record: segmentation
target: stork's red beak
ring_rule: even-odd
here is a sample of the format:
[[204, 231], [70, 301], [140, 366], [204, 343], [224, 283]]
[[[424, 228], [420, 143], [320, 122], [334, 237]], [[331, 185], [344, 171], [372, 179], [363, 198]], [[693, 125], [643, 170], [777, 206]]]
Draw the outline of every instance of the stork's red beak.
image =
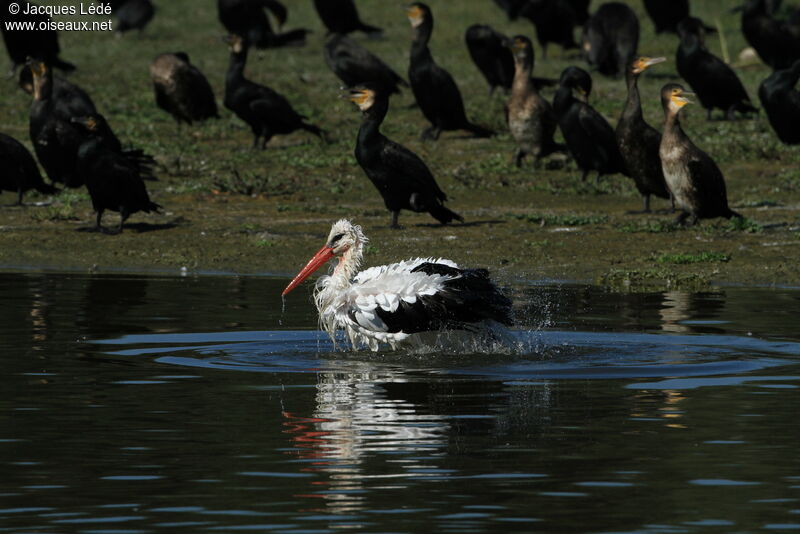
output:
[[326, 246], [324, 246], [310, 259], [306, 265], [295, 277], [283, 291], [282, 296], [286, 295], [322, 266], [334, 256], [333, 248]]

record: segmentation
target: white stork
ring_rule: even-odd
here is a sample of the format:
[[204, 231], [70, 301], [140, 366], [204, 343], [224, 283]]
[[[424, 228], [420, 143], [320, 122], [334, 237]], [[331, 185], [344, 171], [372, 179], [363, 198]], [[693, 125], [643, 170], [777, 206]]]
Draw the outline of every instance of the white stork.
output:
[[500, 325], [511, 326], [511, 302], [490, 280], [486, 269], [460, 269], [456, 263], [447, 259], [417, 258], [367, 269], [356, 274], [362, 260], [364, 247], [368, 241], [359, 226], [343, 219], [333, 224], [326, 243], [288, 285], [281, 295], [286, 295], [329, 260], [338, 256], [338, 260], [330, 275], [321, 277], [317, 282], [314, 295], [320, 318], [320, 326], [334, 339], [337, 330], [345, 330], [354, 348], [366, 345], [375, 352], [381, 344], [388, 344], [394, 349], [399, 345], [428, 346], [443, 330], [467, 334], [469, 338], [490, 335], [489, 339], [496, 339], [504, 332]]

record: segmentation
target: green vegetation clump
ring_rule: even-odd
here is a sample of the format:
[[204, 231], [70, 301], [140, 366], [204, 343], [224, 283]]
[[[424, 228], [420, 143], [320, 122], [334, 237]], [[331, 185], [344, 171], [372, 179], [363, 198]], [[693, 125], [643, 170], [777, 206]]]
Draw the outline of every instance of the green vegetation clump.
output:
[[604, 223], [608, 221], [608, 216], [604, 215], [585, 215], [565, 214], [561, 215], [553, 214], [512, 214], [516, 219], [546, 226], [580, 226], [600, 224]]
[[728, 262], [732, 258], [728, 255], [723, 253], [710, 252], [694, 253], [662, 254], [656, 257], [657, 263], [680, 264], [704, 263], [717, 262]]
[[707, 275], [700, 273], [679, 273], [665, 269], [614, 269], [602, 275], [595, 282], [608, 287], [613, 290], [626, 291], [651, 291], [656, 287], [694, 291], [705, 289], [711, 284]]

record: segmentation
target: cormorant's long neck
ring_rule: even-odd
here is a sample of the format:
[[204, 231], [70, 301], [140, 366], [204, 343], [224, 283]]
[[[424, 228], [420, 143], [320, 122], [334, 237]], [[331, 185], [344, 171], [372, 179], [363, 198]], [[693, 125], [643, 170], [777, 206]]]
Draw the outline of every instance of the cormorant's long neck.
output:
[[678, 112], [667, 108], [665, 115], [665, 122], [663, 136], [668, 138], [679, 139], [685, 138], [685, 135], [681, 127], [678, 116]]
[[428, 46], [432, 34], [433, 26], [433, 21], [428, 17], [421, 25], [414, 29], [414, 37], [412, 41], [411, 54], [413, 60], [417, 60], [427, 58], [432, 58]]
[[535, 86], [532, 82], [531, 77], [533, 69], [533, 58], [529, 56], [519, 58], [515, 56], [514, 58], [515, 66], [515, 71], [512, 86], [512, 91], [531, 91], [536, 92]]
[[231, 51], [228, 69], [226, 75], [226, 83], [237, 82], [244, 79], [244, 71], [247, 59], [247, 48], [239, 53]]
[[553, 99], [553, 108], [559, 118], [566, 112], [575, 100], [572, 94], [572, 89], [562, 85], [557, 90]]
[[642, 111], [640, 95], [638, 88], [638, 75], [633, 73], [629, 70], [626, 75], [626, 80], [628, 92], [626, 104], [623, 113], [623, 117], [628, 120], [633, 119], [643, 120], [643, 116]]
[[697, 51], [702, 48], [701, 40], [698, 35], [691, 34], [687, 34], [682, 37], [679, 45], [684, 54], [689, 55]]
[[375, 141], [381, 136], [380, 131], [380, 127], [388, 111], [388, 99], [380, 98], [375, 101], [372, 107], [367, 110], [363, 113], [363, 120], [359, 129], [358, 140], [360, 144], [364, 145]]

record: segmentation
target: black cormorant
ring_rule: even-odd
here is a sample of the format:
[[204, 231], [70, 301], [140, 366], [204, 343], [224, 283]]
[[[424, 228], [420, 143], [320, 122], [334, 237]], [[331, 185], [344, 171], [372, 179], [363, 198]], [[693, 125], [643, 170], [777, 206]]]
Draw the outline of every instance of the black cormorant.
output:
[[737, 213], [731, 210], [728, 205], [725, 182], [722, 173], [711, 157], [695, 145], [682, 130], [678, 116], [681, 109], [690, 102], [682, 86], [672, 83], [664, 86], [661, 92], [661, 100], [665, 115], [665, 124], [660, 149], [660, 155], [665, 179], [676, 206], [683, 211], [675, 221], [679, 224], [685, 223], [687, 218], [690, 218], [689, 224], [695, 224], [699, 218], [732, 217], [742, 217]]
[[120, 212], [120, 222], [116, 233], [121, 232], [124, 224], [130, 215], [140, 211], [148, 213], [158, 210], [162, 207], [151, 201], [143, 181], [136, 167], [131, 165], [129, 160], [119, 153], [107, 148], [103, 139], [95, 135], [98, 122], [93, 118], [75, 117], [71, 121], [81, 132], [84, 139], [78, 150], [78, 171], [84, 179], [96, 214], [96, 229], [104, 233], [110, 233], [100, 223], [105, 210]]
[[359, 130], [355, 153], [357, 161], [382, 196], [386, 206], [392, 215], [391, 228], [399, 228], [398, 221], [400, 210], [405, 209], [417, 212], [427, 212], [444, 225], [458, 219], [463, 222], [463, 218], [443, 205], [447, 197], [437, 184], [426, 164], [415, 154], [406, 148], [386, 138], [379, 130], [388, 110], [389, 94], [376, 85], [366, 84], [349, 89], [349, 97], [363, 113], [363, 120]]
[[0, 133], [0, 159], [3, 163], [0, 172], [0, 192], [7, 191], [18, 193], [16, 205], [23, 205], [23, 196], [25, 192], [34, 189], [43, 194], [54, 194], [58, 192], [56, 188], [44, 182], [37, 165], [33, 157], [24, 145], [9, 135]]
[[220, 21], [229, 33], [239, 35], [251, 45], [260, 48], [269, 48], [287, 46], [299, 46], [305, 44], [306, 35], [310, 31], [302, 28], [276, 34], [264, 10], [269, 10], [277, 20], [279, 27], [283, 25], [287, 18], [287, 9], [277, 0], [217, 0], [218, 16]]
[[515, 64], [515, 74], [511, 94], [507, 104], [506, 110], [509, 129], [518, 146], [514, 159], [516, 165], [521, 166], [523, 158], [528, 155], [532, 155], [536, 161], [558, 150], [565, 150], [564, 146], [555, 143], [553, 136], [558, 125], [558, 121], [550, 103], [539, 94], [531, 79], [535, 54], [531, 40], [524, 36], [518, 35], [505, 43], [512, 51]]
[[628, 92], [626, 104], [616, 127], [616, 138], [620, 153], [628, 171], [643, 199], [643, 212], [650, 212], [650, 195], [668, 199], [670, 195], [664, 177], [659, 152], [661, 141], [661, 134], [644, 120], [638, 86], [638, 79], [641, 73], [651, 66], [666, 61], [663, 57], [657, 58], [639, 57], [626, 69], [626, 80]]
[[390, 67], [375, 55], [345, 35], [339, 34], [333, 34], [326, 43], [324, 49], [325, 61], [337, 77], [347, 86], [353, 86], [363, 83], [372, 82], [380, 84], [392, 93], [400, 93], [399, 85], [407, 87], [408, 83], [404, 80]]
[[574, 27], [579, 24], [577, 14], [569, 0], [529, 0], [520, 8], [519, 15], [529, 19], [535, 27], [537, 40], [542, 48], [543, 59], [547, 57], [547, 47], [549, 43], [554, 43], [565, 49], [579, 48], [574, 38]]
[[[52, 90], [53, 110], [62, 120], [68, 120], [72, 117], [91, 114], [97, 111], [93, 101], [86, 91], [77, 85], [63, 78], [50, 74], [52, 78]], [[20, 69], [18, 86], [31, 96], [34, 90], [32, 69], [30, 65], [25, 65]]]
[[607, 76], [619, 76], [624, 74], [628, 65], [636, 58], [639, 38], [639, 25], [638, 18], [631, 8], [620, 2], [609, 2], [604, 4], [593, 14], [584, 27], [583, 40], [583, 48], [586, 60], [592, 68]]
[[113, 12], [117, 19], [117, 24], [113, 27], [116, 32], [123, 33], [133, 30], [137, 30], [141, 33], [150, 22], [154, 16], [155, 12], [155, 7], [150, 0], [124, 0], [123, 2], [116, 5]]
[[29, 121], [30, 139], [37, 157], [51, 182], [64, 184], [69, 187], [79, 187], [84, 184], [82, 178], [76, 173], [77, 151], [82, 139], [80, 134], [68, 120], [61, 117], [56, 108], [56, 103], [53, 97], [53, 82], [51, 70], [44, 62], [32, 61], [28, 63], [33, 75], [33, 99], [30, 110]]
[[789, 68], [796, 60], [800, 59], [800, 31], [792, 25], [784, 21], [777, 20], [768, 12], [765, 0], [747, 0], [742, 11], [741, 20], [742, 31], [747, 41], [756, 51], [763, 62], [775, 69], [782, 69]]
[[429, 7], [424, 4], [416, 2], [409, 6], [407, 14], [414, 32], [408, 75], [415, 98], [422, 112], [432, 125], [421, 133], [423, 138], [437, 140], [442, 130], [468, 130], [480, 137], [488, 137], [494, 134], [491, 130], [472, 123], [467, 119], [461, 94], [451, 75], [444, 69], [435, 63], [428, 47], [433, 28], [433, 17]]
[[575, 13], [575, 20], [578, 25], [584, 25], [589, 18], [589, 7], [592, 0], [567, 0], [572, 7]]
[[151, 63], [149, 69], [154, 89], [157, 106], [173, 116], [178, 124], [184, 122], [189, 124], [219, 117], [216, 103], [213, 91], [207, 79], [200, 70], [191, 63], [187, 54], [182, 52], [160, 54]]
[[559, 88], [556, 93], [553, 106], [559, 121], [559, 125], [568, 149], [582, 172], [582, 179], [585, 180], [591, 170], [597, 171], [597, 181], [604, 175], [618, 173], [627, 174], [616, 140], [615, 132], [606, 120], [587, 103], [576, 98], [572, 92], [577, 91], [588, 98], [589, 88], [586, 80], [591, 78], [587, 72], [577, 67], [569, 67], [562, 72]]
[[[60, 50], [57, 31], [50, 29], [39, 29], [39, 26], [49, 24], [51, 20], [47, 14], [24, 14], [42, 7], [38, 4], [24, 0], [15, 0], [18, 11], [15, 15], [10, 13], [12, 2], [8, 0], [0, 1], [0, 9], [3, 15], [0, 27], [12, 65], [12, 73], [19, 67], [25, 64], [28, 58], [34, 58], [45, 62], [52, 67], [67, 72], [75, 70], [76, 66], [59, 58]], [[33, 24], [36, 29], [10, 29], [5, 25], [16, 22]]]
[[364, 23], [360, 18], [356, 7], [353, 0], [314, 0], [314, 5], [320, 18], [327, 29], [329, 34], [348, 34], [356, 31], [360, 31], [372, 36], [379, 36], [383, 31], [381, 28]]
[[[95, 112], [83, 116], [77, 115], [70, 118], [70, 123], [76, 117], [81, 119], [81, 123], [87, 126], [93, 137], [98, 139], [104, 148], [119, 155], [126, 160], [129, 165], [144, 179], [151, 180], [157, 180], [154, 171], [156, 163], [153, 157], [145, 152], [141, 149], [133, 148], [124, 148], [121, 142], [108, 123], [105, 117], [99, 113]], [[82, 138], [81, 143], [86, 139]]]
[[324, 132], [318, 127], [305, 121], [305, 117], [296, 112], [284, 97], [270, 88], [245, 79], [244, 70], [248, 53], [248, 45], [239, 35], [232, 35], [227, 38], [230, 50], [230, 61], [226, 76], [224, 105], [250, 126], [254, 136], [254, 148], [259, 146], [263, 149], [272, 136], [279, 134], [287, 134], [300, 129], [308, 131], [324, 139]]
[[506, 90], [510, 90], [514, 75], [514, 60], [509, 50], [503, 43], [508, 38], [487, 25], [479, 24], [474, 24], [465, 31], [465, 41], [471, 58], [489, 84], [489, 93], [493, 94], [496, 88], [500, 87]]
[[800, 75], [800, 59], [791, 68], [776, 71], [761, 83], [759, 89], [759, 97], [771, 125], [780, 140], [787, 144], [800, 144], [800, 93], [796, 88]]
[[679, 75], [689, 84], [696, 94], [703, 108], [707, 109], [707, 118], [711, 119], [712, 109], [722, 109], [728, 119], [734, 119], [734, 112], [748, 113], [758, 111], [753, 106], [743, 85], [733, 70], [724, 62], [709, 52], [704, 46], [704, 25], [698, 18], [690, 17], [678, 24], [678, 31], [681, 39], [677, 53], [676, 64]]
[[644, 6], [647, 13], [653, 22], [657, 34], [665, 32], [677, 33], [677, 25], [685, 18], [689, 17], [690, 13], [690, 9], [689, 0], [644, 0]]

